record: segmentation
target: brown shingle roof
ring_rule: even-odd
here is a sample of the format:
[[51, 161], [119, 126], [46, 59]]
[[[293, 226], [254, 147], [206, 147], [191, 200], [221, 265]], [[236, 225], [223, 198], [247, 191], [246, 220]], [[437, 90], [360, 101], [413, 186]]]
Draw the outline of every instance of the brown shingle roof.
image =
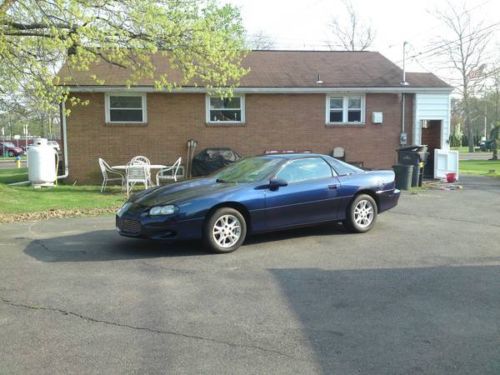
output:
[[[374, 52], [302, 51], [251, 51], [243, 61], [244, 66], [250, 68], [250, 72], [241, 79], [240, 87], [255, 88], [261, 87], [272, 88], [301, 88], [318, 87], [316, 82], [319, 74], [323, 83], [320, 87], [330, 88], [355, 87], [399, 87], [402, 79], [402, 70], [396, 65], [379, 53]], [[65, 84], [72, 86], [95, 86], [96, 82], [91, 76], [95, 75], [99, 79], [104, 80], [104, 86], [123, 86], [131, 73], [127, 70], [102, 61], [91, 66], [89, 72], [71, 71], [65, 64], [59, 74]], [[426, 88], [451, 88], [447, 84], [431, 73], [407, 73], [407, 79], [411, 87]], [[153, 61], [159, 74], [169, 71], [170, 78], [179, 80], [179, 73], [169, 70], [165, 58], [159, 55], [153, 55]], [[154, 80], [150, 78], [144, 78], [135, 84], [140, 87], [153, 85]]]

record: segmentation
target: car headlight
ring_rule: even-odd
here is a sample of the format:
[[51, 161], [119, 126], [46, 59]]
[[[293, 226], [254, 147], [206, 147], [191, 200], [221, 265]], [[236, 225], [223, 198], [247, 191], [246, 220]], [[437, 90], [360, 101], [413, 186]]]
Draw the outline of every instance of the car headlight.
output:
[[117, 212], [117, 216], [120, 217], [129, 209], [132, 204], [131, 202], [126, 202]]
[[175, 213], [176, 209], [177, 208], [173, 205], [167, 205], [163, 206], [156, 206], [150, 209], [149, 214], [151, 216], [167, 215], [171, 215]]

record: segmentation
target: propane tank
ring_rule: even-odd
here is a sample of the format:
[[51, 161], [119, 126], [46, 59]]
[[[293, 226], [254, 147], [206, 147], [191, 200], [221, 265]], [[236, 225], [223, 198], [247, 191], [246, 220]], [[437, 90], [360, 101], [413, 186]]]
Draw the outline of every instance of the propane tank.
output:
[[47, 139], [41, 138], [34, 139], [33, 145], [28, 148], [28, 172], [29, 180], [34, 187], [47, 186], [53, 186], [57, 178], [56, 162], [57, 154], [54, 148], [49, 145]]

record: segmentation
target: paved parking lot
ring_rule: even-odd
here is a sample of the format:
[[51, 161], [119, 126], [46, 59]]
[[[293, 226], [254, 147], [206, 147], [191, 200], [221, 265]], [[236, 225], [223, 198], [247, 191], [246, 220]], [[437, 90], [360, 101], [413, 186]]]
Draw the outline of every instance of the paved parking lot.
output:
[[239, 251], [228, 255], [206, 254], [196, 242], [171, 246], [121, 238], [114, 232], [112, 217], [54, 220], [44, 222], [1, 225], [0, 233], [0, 374], [131, 373], [296, 374], [499, 374], [500, 367], [500, 180], [481, 178], [464, 179], [464, 191], [428, 191], [415, 195], [405, 194], [397, 208], [380, 216], [376, 228], [365, 235], [346, 234], [341, 227], [331, 225], [251, 238]]

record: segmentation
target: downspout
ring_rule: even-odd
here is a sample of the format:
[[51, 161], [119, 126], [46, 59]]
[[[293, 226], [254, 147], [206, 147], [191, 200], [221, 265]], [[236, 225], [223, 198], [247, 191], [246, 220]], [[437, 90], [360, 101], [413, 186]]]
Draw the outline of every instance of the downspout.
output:
[[[400, 144], [402, 145], [407, 144], [407, 136], [405, 132], [405, 124], [406, 96], [405, 92], [402, 92], [402, 98], [401, 103], [402, 101], [401, 115], [402, 113], [401, 120], [401, 129]], [[405, 41], [403, 44], [403, 73], [402, 82], [399, 84], [402, 86], [408, 86], [409, 84], [406, 80], [406, 69], [405, 65], [406, 61], [406, 45], [409, 43]]]
[[68, 156], [67, 137], [67, 125], [65, 111], [65, 102], [61, 102], [59, 106], [60, 108], [60, 116], [61, 130], [63, 141], [63, 147], [64, 169], [64, 174], [56, 177], [58, 180], [67, 178], [69, 174]]

